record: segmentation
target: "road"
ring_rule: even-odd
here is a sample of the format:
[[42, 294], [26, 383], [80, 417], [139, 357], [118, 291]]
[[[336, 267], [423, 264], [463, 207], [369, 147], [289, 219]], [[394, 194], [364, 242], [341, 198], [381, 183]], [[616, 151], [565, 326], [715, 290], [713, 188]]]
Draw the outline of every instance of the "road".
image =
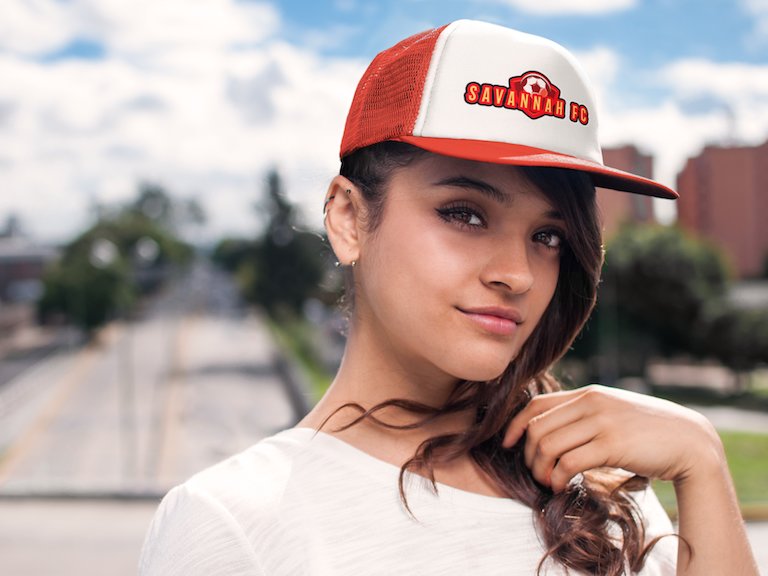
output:
[[[5, 576], [128, 576], [136, 573], [136, 564], [144, 534], [162, 493], [194, 472], [244, 448], [268, 434], [291, 425], [297, 417], [273, 362], [277, 350], [259, 318], [248, 315], [238, 306], [233, 286], [208, 268], [201, 267], [161, 298], [136, 321], [111, 324], [96, 343], [83, 347], [62, 350], [30, 368], [0, 389], [0, 572]], [[764, 574], [768, 575], [768, 522], [747, 525]]]
[[0, 495], [157, 495], [201, 469], [292, 423], [296, 418], [274, 365], [276, 349], [262, 322], [238, 308], [232, 287], [209, 268], [201, 266], [136, 321], [111, 323], [93, 343], [79, 349], [65, 350], [46, 359], [5, 386], [0, 397]]
[[298, 419], [283, 382], [274, 367], [277, 350], [262, 321], [239, 306], [233, 284], [207, 266], [200, 266], [152, 304], [137, 320], [111, 323], [91, 345], [59, 349], [0, 387], [0, 572], [5, 576], [78, 576], [135, 574], [141, 541], [162, 494], [197, 471], [243, 449], [267, 435], [291, 425]]

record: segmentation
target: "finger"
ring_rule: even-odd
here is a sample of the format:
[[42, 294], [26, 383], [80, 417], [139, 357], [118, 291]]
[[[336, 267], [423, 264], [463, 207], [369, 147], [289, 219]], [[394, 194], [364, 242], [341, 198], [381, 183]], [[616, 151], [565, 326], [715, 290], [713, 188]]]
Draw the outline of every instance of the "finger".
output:
[[[575, 450], [595, 440], [601, 431], [591, 419], [582, 419], [564, 427], [558, 428], [539, 439], [532, 451], [531, 460], [525, 460], [533, 476], [538, 482], [548, 486], [551, 485], [551, 476], [560, 459], [566, 454]], [[528, 450], [528, 442], [525, 449]]]
[[578, 391], [560, 391], [536, 396], [513, 418], [508, 426], [502, 445], [507, 448], [512, 446], [519, 441], [520, 437], [526, 432], [530, 420], [555, 407], [572, 399]]
[[558, 430], [569, 426], [580, 420], [587, 418], [592, 413], [588, 404], [578, 401], [581, 397], [577, 396], [536, 416], [529, 421], [526, 429], [527, 433], [524, 450], [525, 459], [529, 468], [542, 440]]
[[564, 453], [557, 462], [549, 475], [551, 489], [555, 492], [559, 492], [565, 489], [570, 481], [577, 475], [586, 471], [608, 465], [608, 451], [601, 436], [590, 441]]

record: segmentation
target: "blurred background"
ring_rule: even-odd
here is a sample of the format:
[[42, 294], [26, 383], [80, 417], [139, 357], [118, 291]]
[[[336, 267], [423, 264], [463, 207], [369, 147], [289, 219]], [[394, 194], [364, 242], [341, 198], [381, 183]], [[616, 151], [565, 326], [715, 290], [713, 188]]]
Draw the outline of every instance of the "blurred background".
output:
[[[375, 53], [410, 34], [463, 17], [484, 19], [553, 38], [575, 52], [597, 86], [606, 164], [658, 179], [681, 193], [678, 203], [599, 190], [607, 253], [597, 311], [557, 370], [568, 386], [597, 382], [670, 398], [705, 413], [721, 433], [762, 571], [768, 570], [768, 225], [768, 4], [762, 0], [579, 0], [237, 1], [233, 0], [5, 0], [0, 6], [0, 566], [6, 575], [134, 574], [144, 532], [160, 498], [172, 485], [298, 420], [329, 384], [343, 349], [343, 318], [337, 306], [342, 284], [321, 231], [322, 202], [327, 184], [338, 170], [338, 144], [356, 82]], [[673, 516], [675, 499], [669, 485], [656, 488]]]

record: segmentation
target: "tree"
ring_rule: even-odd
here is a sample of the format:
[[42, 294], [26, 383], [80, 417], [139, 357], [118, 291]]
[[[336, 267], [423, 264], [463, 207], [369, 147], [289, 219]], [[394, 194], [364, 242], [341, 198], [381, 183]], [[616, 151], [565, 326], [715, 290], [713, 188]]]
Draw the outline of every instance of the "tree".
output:
[[580, 356], [606, 355], [618, 359], [612, 369], [614, 377], [624, 375], [642, 375], [647, 360], [651, 355], [685, 353], [696, 354], [701, 352], [700, 334], [707, 333], [711, 307], [723, 301], [729, 282], [727, 269], [720, 254], [715, 248], [675, 227], [639, 225], [624, 227], [607, 247], [602, 283], [599, 290], [597, 310], [588, 324], [588, 331], [574, 346]]
[[322, 237], [318, 234], [301, 229], [297, 211], [285, 196], [281, 179], [277, 171], [273, 169], [267, 174], [264, 200], [256, 208], [268, 214], [268, 221], [263, 234], [254, 245], [254, 259], [245, 261], [240, 271], [240, 277], [244, 281], [246, 298], [261, 305], [272, 315], [279, 315], [281, 311], [299, 312], [307, 298], [319, 291], [319, 285], [324, 273], [323, 253], [327, 251]]
[[86, 234], [65, 248], [62, 259], [47, 270], [43, 278], [44, 292], [38, 304], [38, 314], [43, 320], [59, 314], [80, 327], [89, 334], [96, 328], [105, 323], [120, 310], [128, 307], [134, 301], [135, 293], [130, 283], [128, 263], [120, 254], [113, 242], [105, 237], [94, 234], [90, 236]]
[[734, 307], [722, 301], [718, 306], [712, 306], [708, 312], [705, 329], [700, 332], [696, 340], [699, 354], [715, 358], [738, 373], [748, 371], [759, 365], [768, 363], [768, 309], [746, 309]]
[[194, 198], [188, 199], [173, 198], [163, 185], [151, 182], [144, 182], [139, 185], [137, 197], [123, 212], [132, 212], [158, 224], [162, 228], [171, 232], [177, 232], [186, 225], [203, 225], [206, 221], [206, 214], [198, 200]]
[[675, 227], [649, 226], [626, 227], [609, 245], [604, 273], [605, 282], [614, 284], [618, 307], [641, 328], [646, 328], [658, 336], [663, 350], [670, 351], [690, 351], [692, 331], [701, 326], [707, 305], [720, 300], [725, 296], [729, 280], [723, 257], [713, 247]]
[[144, 210], [150, 200], [158, 200], [155, 206], [172, 207], [172, 200], [163, 191], [140, 189], [137, 199], [115, 215], [102, 217], [90, 228], [64, 247], [61, 259], [45, 273], [43, 280], [44, 290], [38, 305], [38, 314], [43, 321], [54, 316], [63, 316], [89, 333], [120, 313], [127, 311], [138, 296], [150, 293], [157, 288], [167, 279], [172, 268], [187, 263], [193, 254], [191, 248], [179, 240], [161, 224], [160, 211], [153, 212], [158, 218], [150, 218]]

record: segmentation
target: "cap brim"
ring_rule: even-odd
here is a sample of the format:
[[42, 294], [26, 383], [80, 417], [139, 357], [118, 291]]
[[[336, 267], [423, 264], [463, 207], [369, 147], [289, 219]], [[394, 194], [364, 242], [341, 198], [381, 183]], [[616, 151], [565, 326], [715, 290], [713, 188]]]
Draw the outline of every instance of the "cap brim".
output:
[[465, 159], [485, 162], [524, 166], [556, 167], [581, 171], [589, 174], [595, 186], [668, 199], [677, 199], [679, 196], [677, 192], [653, 180], [587, 160], [538, 148], [507, 143], [466, 139], [458, 139], [410, 136], [402, 136], [393, 139], [405, 142], [434, 153]]

